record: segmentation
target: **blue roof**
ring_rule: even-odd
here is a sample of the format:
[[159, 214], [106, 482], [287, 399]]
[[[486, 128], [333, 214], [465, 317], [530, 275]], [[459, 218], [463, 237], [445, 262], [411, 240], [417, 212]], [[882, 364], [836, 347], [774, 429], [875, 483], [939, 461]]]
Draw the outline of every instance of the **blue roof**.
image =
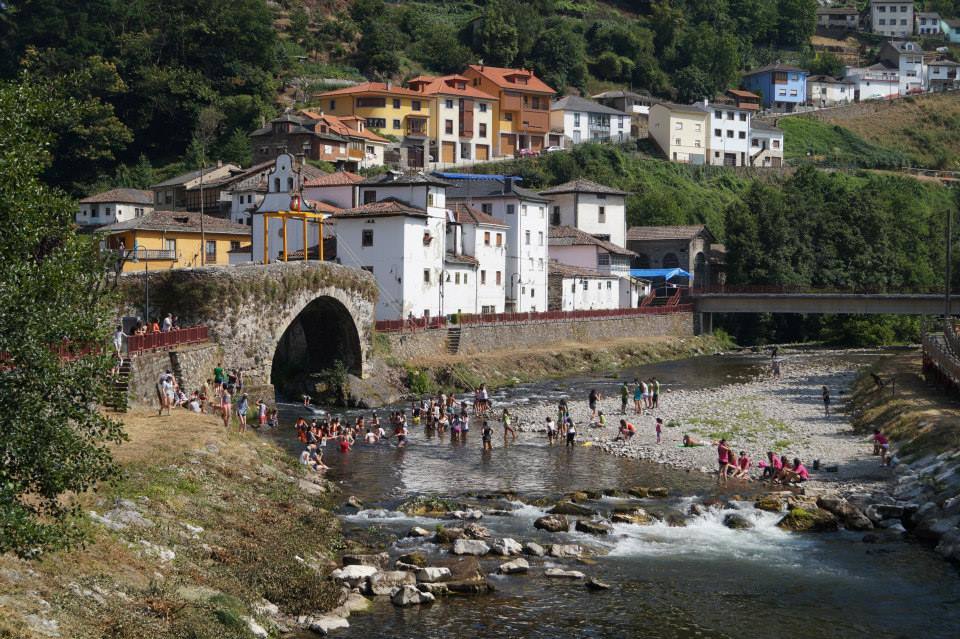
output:
[[672, 269], [631, 269], [630, 273], [632, 277], [644, 279], [659, 279], [670, 280], [677, 277], [691, 278], [690, 273], [680, 268], [674, 268]]
[[508, 176], [492, 174], [480, 174], [458, 173], [434, 171], [433, 174], [444, 179], [459, 180], [494, 181], [504, 181], [506, 178], [516, 182], [521, 182], [522, 178], [518, 176]]

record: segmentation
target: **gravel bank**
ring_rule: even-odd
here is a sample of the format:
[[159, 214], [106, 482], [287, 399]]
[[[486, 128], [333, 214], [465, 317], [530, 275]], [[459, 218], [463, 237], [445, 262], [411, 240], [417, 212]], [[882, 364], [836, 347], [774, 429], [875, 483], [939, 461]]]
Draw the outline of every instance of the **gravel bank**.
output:
[[[605, 397], [599, 404], [609, 420], [603, 429], [587, 427], [590, 415], [585, 396], [569, 399], [571, 414], [578, 427], [578, 439], [616, 455], [652, 461], [687, 470], [713, 472], [716, 467], [716, 450], [710, 443], [725, 436], [736, 451], [745, 450], [754, 461], [754, 469], [768, 450], [803, 460], [813, 474], [812, 484], [827, 484], [848, 490], [878, 489], [889, 480], [892, 471], [879, 465], [877, 458], [871, 455], [871, 444], [865, 437], [854, 433], [847, 417], [842, 411], [847, 390], [856, 376], [858, 366], [836, 359], [829, 351], [814, 354], [786, 355], [780, 380], [765, 374], [745, 383], [736, 383], [710, 389], [666, 392], [661, 396], [659, 408], [640, 416], [633, 413], [632, 395], [627, 417], [638, 429], [630, 442], [615, 442], [620, 416], [620, 397]], [[511, 409], [523, 431], [541, 431], [547, 415], [557, 416], [555, 404], [533, 403]], [[828, 386], [833, 399], [831, 415], [825, 415], [821, 395], [822, 385]], [[709, 445], [695, 448], [681, 448], [683, 434], [689, 434]], [[666, 426], [663, 430], [662, 443], [656, 444], [655, 417], [662, 417]], [[813, 460], [820, 460], [820, 472], [812, 471]]]

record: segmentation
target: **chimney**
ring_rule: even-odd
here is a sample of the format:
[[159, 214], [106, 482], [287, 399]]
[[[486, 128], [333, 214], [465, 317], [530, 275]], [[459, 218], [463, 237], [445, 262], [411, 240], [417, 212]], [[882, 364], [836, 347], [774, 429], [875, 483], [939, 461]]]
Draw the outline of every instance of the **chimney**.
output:
[[389, 90], [392, 88], [392, 81], [388, 79], [385, 84], [386, 85], [386, 89]]

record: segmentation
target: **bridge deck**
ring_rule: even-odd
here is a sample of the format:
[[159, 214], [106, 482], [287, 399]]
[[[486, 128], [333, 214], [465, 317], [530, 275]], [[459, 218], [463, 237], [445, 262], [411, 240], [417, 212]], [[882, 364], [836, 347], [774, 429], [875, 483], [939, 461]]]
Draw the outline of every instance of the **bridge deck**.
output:
[[[698, 292], [691, 296], [696, 311], [703, 313], [780, 313], [803, 314], [890, 314], [913, 315], [942, 315], [946, 309], [943, 295], [935, 294], [867, 294], [845, 293], [798, 293]], [[954, 297], [951, 306], [951, 314], [960, 314], [960, 299]]]

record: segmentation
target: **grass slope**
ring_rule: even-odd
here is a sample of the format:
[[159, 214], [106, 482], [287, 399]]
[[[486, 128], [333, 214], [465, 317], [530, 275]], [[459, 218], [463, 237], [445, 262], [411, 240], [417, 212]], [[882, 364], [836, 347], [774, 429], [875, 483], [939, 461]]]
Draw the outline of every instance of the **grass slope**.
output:
[[843, 167], [889, 168], [903, 165], [908, 158], [900, 151], [866, 140], [847, 128], [815, 119], [802, 117], [787, 117], [779, 120], [778, 125], [784, 132], [784, 156], [789, 161], [801, 161]]

